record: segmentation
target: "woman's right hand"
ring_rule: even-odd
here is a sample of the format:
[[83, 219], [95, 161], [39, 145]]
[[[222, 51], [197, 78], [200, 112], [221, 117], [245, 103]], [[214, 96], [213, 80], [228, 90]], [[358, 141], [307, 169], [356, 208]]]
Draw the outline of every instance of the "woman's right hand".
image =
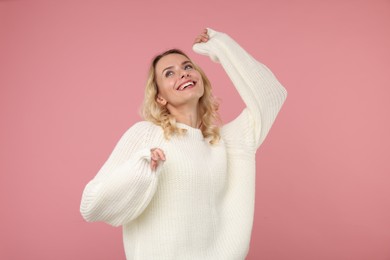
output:
[[194, 44], [198, 43], [207, 42], [209, 39], [208, 31], [207, 29], [203, 29], [201, 33], [195, 38], [194, 43]]
[[165, 156], [164, 151], [158, 148], [154, 148], [152, 149], [151, 150], [151, 161], [150, 165], [152, 170], [154, 171], [156, 170], [158, 166], [161, 161], [165, 161], [166, 160]]

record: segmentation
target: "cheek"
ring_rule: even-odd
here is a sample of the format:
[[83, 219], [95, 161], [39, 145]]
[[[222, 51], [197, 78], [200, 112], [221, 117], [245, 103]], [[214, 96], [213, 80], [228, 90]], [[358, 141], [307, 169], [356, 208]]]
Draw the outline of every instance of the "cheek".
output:
[[161, 94], [162, 97], [167, 98], [169, 94], [169, 93], [172, 89], [173, 83], [171, 81], [167, 80], [157, 81], [158, 90], [159, 94]]
[[193, 70], [189, 73], [192, 78], [199, 82], [200, 81], [202, 81], [202, 77], [200, 73], [196, 70]]
[[[201, 76], [199, 76], [198, 84], [201, 85], [204, 90], [204, 83]], [[201, 84], [199, 84], [199, 83], [200, 83]]]

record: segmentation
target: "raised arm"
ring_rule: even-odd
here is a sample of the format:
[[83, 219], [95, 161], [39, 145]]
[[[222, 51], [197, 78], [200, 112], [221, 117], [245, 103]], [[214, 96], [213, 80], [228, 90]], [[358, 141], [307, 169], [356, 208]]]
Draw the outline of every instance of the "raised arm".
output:
[[103, 221], [115, 226], [123, 225], [134, 219], [143, 212], [155, 193], [158, 181], [158, 177], [161, 167], [151, 167], [151, 150], [145, 137], [149, 132], [150, 124], [146, 122], [140, 122], [129, 129], [122, 137], [108, 159], [95, 177], [86, 186], [83, 193], [80, 207], [80, 211], [84, 219], [88, 221]]
[[263, 141], [268, 133], [287, 95], [285, 88], [279, 82], [270, 70], [264, 65], [257, 61], [230, 37], [227, 34], [215, 31], [211, 29], [207, 29], [207, 34], [197, 38], [196, 43], [193, 47], [194, 51], [201, 54], [209, 56], [213, 61], [218, 62], [222, 65], [246, 105], [246, 109], [242, 112], [240, 116], [225, 126], [222, 133], [227, 135], [227, 138], [244, 138], [246, 143], [253, 146], [256, 150]]

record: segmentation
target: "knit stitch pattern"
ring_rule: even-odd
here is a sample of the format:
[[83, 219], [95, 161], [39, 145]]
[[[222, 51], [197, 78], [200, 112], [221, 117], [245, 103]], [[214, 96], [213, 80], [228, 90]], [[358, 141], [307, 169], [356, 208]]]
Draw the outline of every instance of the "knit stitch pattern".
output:
[[[174, 259], [187, 260], [243, 260], [248, 253], [254, 213], [255, 183], [255, 152], [264, 140], [287, 96], [287, 92], [268, 68], [257, 61], [241, 47], [227, 34], [208, 29], [210, 39], [205, 43], [199, 43], [192, 46], [195, 52], [209, 56], [212, 60], [221, 64], [247, 106], [238, 117], [221, 128], [221, 141], [215, 145], [210, 145], [199, 130], [178, 122], [179, 127], [188, 130], [184, 136], [174, 135], [169, 140], [165, 139], [161, 127], [146, 121], [138, 122], [126, 131], [103, 166], [97, 174], [86, 186], [83, 193], [80, 209], [82, 215], [86, 221], [103, 221], [114, 226], [122, 226], [125, 252], [127, 260], [170, 260]], [[166, 162], [160, 163], [155, 172], [150, 169], [150, 149], [159, 147], [166, 154]]]

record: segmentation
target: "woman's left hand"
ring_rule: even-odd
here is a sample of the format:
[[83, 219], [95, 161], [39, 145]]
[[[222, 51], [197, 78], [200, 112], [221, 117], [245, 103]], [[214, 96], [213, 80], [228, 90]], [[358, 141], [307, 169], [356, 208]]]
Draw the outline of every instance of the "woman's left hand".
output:
[[207, 29], [205, 29], [195, 38], [194, 43], [194, 44], [198, 43], [207, 42], [209, 39], [209, 35], [207, 33]]

